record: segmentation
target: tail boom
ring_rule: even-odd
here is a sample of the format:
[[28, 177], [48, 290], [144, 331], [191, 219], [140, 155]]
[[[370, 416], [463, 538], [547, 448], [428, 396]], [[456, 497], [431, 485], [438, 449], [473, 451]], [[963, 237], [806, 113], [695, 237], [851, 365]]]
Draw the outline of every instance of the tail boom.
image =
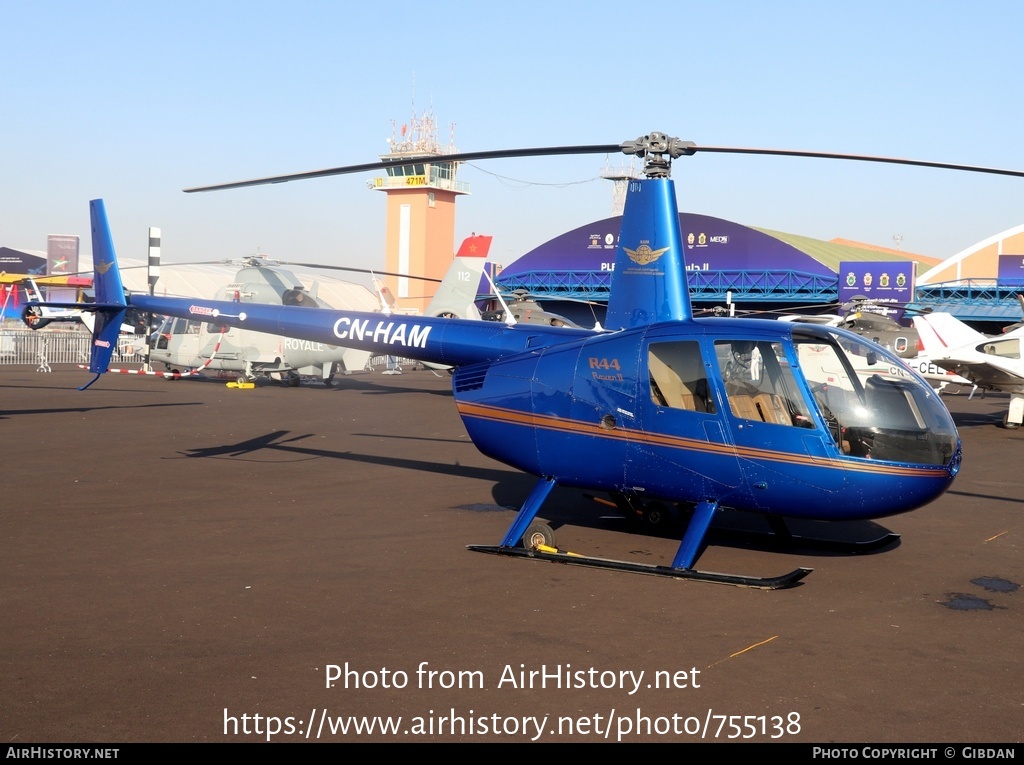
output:
[[576, 331], [587, 337], [592, 331], [541, 327], [517, 328], [498, 323], [424, 316], [389, 315], [377, 313], [151, 296], [132, 295], [130, 307], [163, 315], [181, 317], [299, 339], [444, 365], [457, 366], [494, 361], [498, 358], [566, 340], [566, 331]]

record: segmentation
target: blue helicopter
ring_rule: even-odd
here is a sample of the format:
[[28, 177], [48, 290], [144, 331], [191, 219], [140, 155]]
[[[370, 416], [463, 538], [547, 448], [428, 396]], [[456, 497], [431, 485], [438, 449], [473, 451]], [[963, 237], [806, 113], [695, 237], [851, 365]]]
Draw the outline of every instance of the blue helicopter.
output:
[[[485, 455], [538, 477], [499, 545], [470, 547], [479, 551], [773, 590], [793, 585], [810, 572], [806, 567], [770, 578], [696, 570], [713, 520], [726, 509], [765, 514], [775, 534], [793, 540], [784, 519], [867, 520], [909, 511], [931, 502], [949, 488], [961, 465], [961, 442], [950, 415], [930, 386], [896, 355], [850, 331], [826, 326], [758, 319], [694, 318], [686, 285], [684, 251], [671, 169], [672, 160], [700, 151], [775, 154], [891, 162], [1013, 175], [1024, 173], [931, 162], [809, 152], [701, 147], [658, 132], [622, 144], [467, 153], [445, 157], [452, 162], [500, 157], [622, 152], [645, 158], [645, 177], [629, 182], [605, 326], [588, 329], [149, 296], [124, 294], [102, 200], [91, 202], [97, 321], [89, 369], [95, 375], [85, 388], [106, 371], [125, 310], [132, 308], [452, 366], [455, 403], [473, 442]], [[537, 516], [555, 485], [607, 493], [623, 513], [657, 518], [668, 509], [687, 519], [679, 548], [670, 565], [647, 565], [565, 554], [556, 548], [552, 529]], [[381, 162], [193, 189], [210, 190], [380, 169]], [[874, 542], [889, 545], [895, 534]]]

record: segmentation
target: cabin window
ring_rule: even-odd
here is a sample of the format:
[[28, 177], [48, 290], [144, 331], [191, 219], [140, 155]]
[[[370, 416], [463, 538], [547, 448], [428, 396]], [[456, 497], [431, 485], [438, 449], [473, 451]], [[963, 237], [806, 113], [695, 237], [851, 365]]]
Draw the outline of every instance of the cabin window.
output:
[[320, 307], [315, 299], [310, 295], [301, 286], [284, 290], [282, 297], [282, 305], [290, 306], [307, 307], [316, 308]]
[[766, 341], [726, 340], [715, 342], [716, 354], [731, 412], [737, 418], [779, 425], [814, 428], [807, 404], [799, 390], [781, 344]]
[[1020, 359], [1020, 343], [1019, 339], [1011, 338], [984, 343], [981, 349], [985, 354], [1007, 358]]
[[183, 318], [175, 318], [169, 332], [176, 335], [193, 334], [198, 334], [200, 330], [200, 323]]
[[714, 414], [717, 410], [709, 388], [699, 344], [695, 341], [655, 343], [650, 345], [648, 355], [648, 367], [651, 398], [659, 406]]

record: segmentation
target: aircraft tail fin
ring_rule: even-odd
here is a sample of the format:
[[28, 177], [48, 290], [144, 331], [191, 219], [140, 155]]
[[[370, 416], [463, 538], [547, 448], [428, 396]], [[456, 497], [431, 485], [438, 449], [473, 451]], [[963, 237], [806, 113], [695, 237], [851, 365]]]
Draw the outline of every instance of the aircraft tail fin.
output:
[[937, 357], [947, 353], [952, 350], [966, 346], [980, 344], [986, 340], [986, 336], [971, 328], [948, 313], [942, 312], [936, 312], [913, 317], [913, 323], [918, 332], [923, 349], [927, 354]]
[[659, 321], [692, 319], [692, 311], [686, 282], [685, 257], [673, 182], [667, 178], [632, 179], [629, 184], [611, 285], [605, 328], [613, 330], [644, 325]]
[[391, 313], [398, 312], [399, 307], [389, 287], [383, 279], [374, 278], [373, 282], [381, 304], [381, 308], [384, 313]]
[[30, 302], [36, 302], [43, 303], [43, 298], [42, 293], [38, 287], [38, 286], [33, 278], [26, 278], [24, 287], [27, 297]]
[[94, 270], [94, 289], [96, 301], [92, 308], [96, 315], [91, 350], [89, 369], [95, 376], [91, 381], [78, 389], [83, 390], [93, 384], [99, 376], [107, 371], [127, 309], [127, 304], [103, 200], [91, 200], [90, 205]]
[[468, 319], [479, 319], [480, 315], [475, 303], [480, 290], [480, 284], [486, 259], [492, 242], [492, 237], [484, 235], [472, 235], [464, 240], [433, 298], [423, 313], [427, 316], [444, 316]]

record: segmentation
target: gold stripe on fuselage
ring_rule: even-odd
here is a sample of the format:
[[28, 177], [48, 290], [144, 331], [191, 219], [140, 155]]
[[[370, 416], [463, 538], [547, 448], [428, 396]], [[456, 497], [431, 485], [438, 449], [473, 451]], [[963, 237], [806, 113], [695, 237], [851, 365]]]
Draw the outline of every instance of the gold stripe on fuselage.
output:
[[899, 476], [946, 477], [943, 466], [927, 467], [910, 467], [854, 458], [840, 459], [729, 444], [721, 444], [703, 440], [620, 427], [607, 428], [600, 424], [468, 402], [458, 402], [459, 415], [493, 422], [630, 442], [640, 443], [705, 453], [716, 453], [762, 461]]

